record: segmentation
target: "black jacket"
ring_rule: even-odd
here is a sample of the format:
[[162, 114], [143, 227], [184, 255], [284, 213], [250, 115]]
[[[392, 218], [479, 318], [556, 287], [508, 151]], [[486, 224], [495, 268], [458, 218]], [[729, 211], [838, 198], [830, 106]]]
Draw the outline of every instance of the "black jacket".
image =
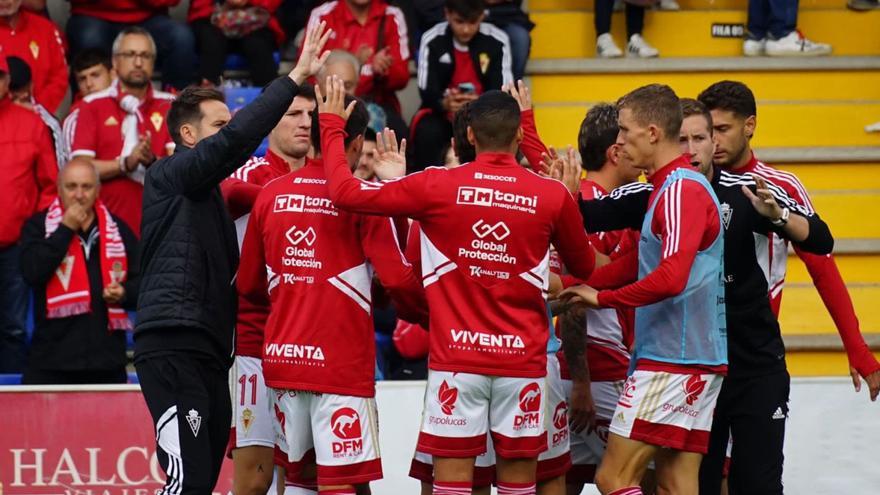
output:
[[234, 279], [239, 259], [236, 232], [220, 193], [219, 184], [246, 161], [285, 113], [298, 91], [296, 84], [286, 76], [271, 83], [259, 97], [236, 113], [228, 125], [214, 135], [201, 141], [193, 148], [184, 148], [150, 166], [145, 177], [142, 225], [142, 278], [135, 338], [135, 360], [157, 352], [194, 352], [214, 358], [227, 367], [231, 364], [237, 305]]
[[[46, 210], [32, 216], [22, 228], [21, 245], [21, 269], [24, 278], [33, 289], [35, 328], [28, 360], [30, 369], [92, 371], [121, 369], [127, 365], [125, 331], [108, 331], [107, 308], [102, 296], [103, 284], [100, 262], [101, 242], [96, 221], [88, 233], [79, 233], [81, 240], [92, 240], [86, 264], [91, 292], [91, 313], [55, 319], [46, 319], [46, 286], [67, 253], [71, 240], [77, 234], [62, 223], [50, 237], [45, 237], [45, 224]], [[126, 294], [121, 306], [128, 310], [133, 310], [137, 299], [140, 280], [139, 269], [139, 247], [137, 239], [129, 227], [117, 217], [113, 216], [118, 226], [126, 251], [128, 267], [127, 281], [122, 284]]]
[[[441, 22], [423, 34], [420, 47], [418, 67], [418, 84], [423, 108], [430, 108], [438, 112], [443, 112], [442, 101], [445, 92], [450, 85], [455, 68], [454, 48], [452, 31], [447, 22]], [[500, 90], [504, 82], [511, 82], [513, 78], [511, 70], [512, 60], [508, 37], [502, 30], [488, 23], [482, 22], [479, 31], [468, 45], [469, 53], [484, 90]]]
[[[783, 231], [757, 212], [741, 189], [743, 185], [755, 189], [753, 178], [716, 169], [711, 183], [721, 205], [724, 230], [725, 293], [728, 343], [729, 377], [768, 375], [785, 369], [784, 354], [785, 350], [778, 322], [770, 306], [767, 278], [758, 260], [758, 256], [766, 256], [769, 233], [774, 232], [786, 238]], [[652, 189], [650, 184], [635, 183], [618, 188], [608, 196], [599, 200], [579, 202], [586, 229], [591, 232], [610, 231], [629, 227], [640, 231]], [[826, 223], [796, 203], [781, 188], [768, 184], [778, 203], [795, 214], [806, 218], [810, 226], [808, 238], [796, 245], [805, 251], [817, 254], [829, 254], [833, 247], [833, 238]]]

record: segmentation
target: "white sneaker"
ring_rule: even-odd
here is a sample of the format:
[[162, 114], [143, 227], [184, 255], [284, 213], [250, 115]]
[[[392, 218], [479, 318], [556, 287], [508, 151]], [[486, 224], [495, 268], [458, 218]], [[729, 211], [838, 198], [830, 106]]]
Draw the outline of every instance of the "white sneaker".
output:
[[597, 38], [597, 44], [596, 53], [599, 58], [620, 58], [623, 54], [621, 50], [616, 44], [611, 34], [609, 33], [604, 33]]
[[767, 40], [766, 45], [766, 54], [770, 56], [821, 56], [831, 54], [832, 50], [831, 45], [823, 43], [816, 43], [804, 37], [797, 31], [794, 31], [786, 36], [777, 40]]
[[660, 0], [657, 6], [659, 10], [668, 11], [676, 11], [680, 10], [680, 7], [676, 0]]
[[631, 36], [627, 45], [627, 52], [628, 56], [633, 56], [641, 58], [653, 58], [658, 56], [659, 54], [658, 50], [647, 43], [642, 36], [638, 34], [635, 34]]
[[766, 39], [756, 40], [750, 39], [746, 39], [743, 43], [743, 54], [747, 57], [751, 57], [762, 56], [766, 54], [765, 51]]

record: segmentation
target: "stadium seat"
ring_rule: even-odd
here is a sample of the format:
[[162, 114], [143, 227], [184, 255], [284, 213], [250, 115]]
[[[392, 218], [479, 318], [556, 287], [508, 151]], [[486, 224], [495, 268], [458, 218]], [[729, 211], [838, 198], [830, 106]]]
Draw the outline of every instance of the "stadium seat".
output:
[[[225, 62], [224, 69], [236, 71], [247, 70], [246, 58], [242, 55], [237, 53], [230, 53], [227, 57]], [[280, 63], [281, 58], [279, 50], [278, 51], [273, 52], [273, 58], [276, 68], [277, 68]]]
[[0, 374], [0, 385], [21, 385], [22, 375], [20, 374]]
[[129, 384], [139, 384], [139, 380], [136, 372], [128, 372], [127, 375]]
[[[224, 92], [230, 112], [234, 114], [240, 109], [251, 102], [262, 92], [262, 88], [247, 86], [242, 87], [225, 87]], [[268, 148], [268, 137], [262, 141], [260, 145], [254, 153], [254, 156], [264, 156]]]

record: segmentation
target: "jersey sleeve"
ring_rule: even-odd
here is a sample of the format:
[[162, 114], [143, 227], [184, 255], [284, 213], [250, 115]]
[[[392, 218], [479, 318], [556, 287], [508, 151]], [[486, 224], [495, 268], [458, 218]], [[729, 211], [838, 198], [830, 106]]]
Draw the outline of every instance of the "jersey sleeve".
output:
[[556, 249], [562, 262], [566, 267], [571, 275], [581, 279], [588, 279], [595, 267], [595, 253], [583, 228], [583, 223], [575, 201], [564, 187], [559, 184], [559, 192], [563, 198], [554, 226], [554, 230], [551, 237], [551, 242]]
[[376, 215], [416, 217], [427, 208], [427, 200], [428, 172], [415, 173], [399, 179], [383, 182], [369, 182], [353, 177], [346, 158], [343, 144], [345, 121], [337, 115], [322, 113], [319, 117], [320, 121], [322, 150], [324, 150], [324, 166], [330, 192], [330, 198], [337, 207], [359, 213]]
[[[645, 306], [679, 294], [685, 289], [696, 254], [702, 248], [708, 247], [712, 242], [701, 245], [708, 239], [714, 239], [718, 234], [720, 227], [712, 200], [700, 184], [687, 180], [680, 180], [665, 189], [656, 204], [650, 233], [643, 233], [643, 235], [658, 235], [662, 242], [662, 256], [659, 264], [654, 271], [636, 282], [616, 290], [600, 291], [598, 295], [599, 304], [604, 307], [613, 307], [617, 308]], [[710, 222], [713, 213], [716, 221]]]
[[638, 277], [638, 249], [630, 249], [625, 253], [614, 259], [609, 263], [596, 269], [586, 284], [598, 290], [615, 289], [635, 282]]
[[272, 273], [265, 260], [265, 250], [262, 236], [265, 219], [264, 210], [261, 206], [260, 197], [265, 199], [266, 195], [260, 195], [249, 219], [242, 246], [238, 273], [236, 279], [236, 286], [240, 295], [255, 304], [269, 307], [269, 293], [278, 282], [277, 275]]
[[640, 231], [648, 205], [649, 199], [653, 188], [650, 184], [633, 183], [616, 189], [610, 194], [599, 199], [579, 201], [579, 206], [584, 222], [584, 226], [588, 232], [608, 232], [628, 228]]
[[542, 154], [548, 152], [547, 148], [541, 140], [538, 133], [534, 114], [534, 110], [526, 110], [521, 113], [521, 126], [523, 130], [523, 140], [520, 144], [520, 150], [523, 154], [534, 172], [538, 173], [542, 173]]
[[77, 111], [76, 121], [72, 123], [72, 131], [71, 158], [78, 156], [85, 156], [94, 158], [97, 154], [98, 138], [98, 122], [95, 104], [84, 102]]
[[365, 216], [361, 218], [361, 242], [366, 256], [374, 268], [383, 288], [391, 297], [400, 318], [413, 323], [427, 324], [427, 303], [423, 289], [420, 284], [418, 277], [414, 274], [412, 265], [408, 262], [399, 248], [397, 242], [392, 225], [393, 220], [387, 217]]
[[248, 183], [234, 177], [229, 177], [221, 182], [220, 186], [222, 194], [228, 210], [233, 220], [237, 219], [251, 211], [262, 188], [262, 187], [255, 184]]
[[68, 66], [66, 61], [63, 38], [56, 27], [51, 36], [52, 40], [48, 42], [49, 48], [49, 61], [48, 63], [51, 68], [47, 75], [47, 79], [42, 82], [39, 88], [35, 88], [34, 94], [36, 99], [40, 103], [53, 114], [57, 111], [67, 92], [69, 82], [68, 75]]

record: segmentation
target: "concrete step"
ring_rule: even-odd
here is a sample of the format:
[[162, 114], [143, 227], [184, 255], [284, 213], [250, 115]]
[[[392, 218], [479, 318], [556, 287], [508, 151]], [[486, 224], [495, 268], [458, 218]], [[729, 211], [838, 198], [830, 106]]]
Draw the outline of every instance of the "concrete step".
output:
[[[839, 171], [847, 170], [846, 176], [851, 182], [861, 184], [868, 178], [870, 184], [880, 184], [880, 176], [870, 169], [880, 163], [880, 146], [833, 146], [831, 147], [793, 147], [759, 148], [755, 151], [765, 162], [777, 165], [781, 168], [797, 167], [799, 175], [810, 169], [816, 174], [823, 174], [832, 173], [836, 174], [835, 181], [843, 178]], [[827, 167], [834, 167], [838, 169], [831, 173]], [[817, 183], [823, 183], [827, 181], [819, 179]], [[879, 179], [875, 182], [871, 179]]]
[[873, 56], [844, 56], [839, 55], [827, 57], [693, 57], [665, 57], [649, 59], [629, 58], [625, 57], [616, 59], [582, 58], [531, 58], [527, 66], [527, 72], [532, 75], [590, 74], [599, 73], [615, 74], [620, 73], [657, 73], [744, 72], [821, 71], [863, 71], [880, 70], [880, 59]]
[[[745, 10], [703, 10], [673, 12], [651, 11], [646, 14], [644, 37], [657, 48], [663, 57], [737, 57], [742, 55], [742, 38], [712, 38], [712, 24], [745, 24], [748, 15]], [[835, 10], [806, 10], [799, 13], [798, 26], [812, 40], [833, 44], [835, 55], [880, 55], [880, 37], [876, 36], [876, 29], [880, 22], [880, 11], [861, 13], [842, 9]], [[536, 11], [533, 7], [530, 16], [537, 26], [532, 33], [532, 58], [582, 58], [595, 56], [595, 34], [592, 10], [556, 10]], [[625, 40], [625, 22], [622, 14], [617, 13], [612, 20], [612, 33], [621, 46]]]
[[[779, 320], [784, 335], [827, 334], [836, 332], [834, 324], [817, 291], [811, 282], [805, 283], [787, 283], [783, 292], [783, 296]], [[859, 318], [861, 329], [866, 332], [880, 332], [880, 313], [877, 309], [877, 301], [880, 296], [880, 282], [864, 283], [852, 282], [844, 278], [847, 282], [847, 289], [852, 299], [856, 314]]]
[[[806, 351], [802, 352], [793, 352], [787, 353], [786, 358], [789, 373], [793, 376], [798, 377], [833, 376], [849, 376], [849, 370], [848, 361], [845, 353], [841, 351], [835, 352]], [[875, 356], [880, 357], [880, 353], [875, 352]]]

